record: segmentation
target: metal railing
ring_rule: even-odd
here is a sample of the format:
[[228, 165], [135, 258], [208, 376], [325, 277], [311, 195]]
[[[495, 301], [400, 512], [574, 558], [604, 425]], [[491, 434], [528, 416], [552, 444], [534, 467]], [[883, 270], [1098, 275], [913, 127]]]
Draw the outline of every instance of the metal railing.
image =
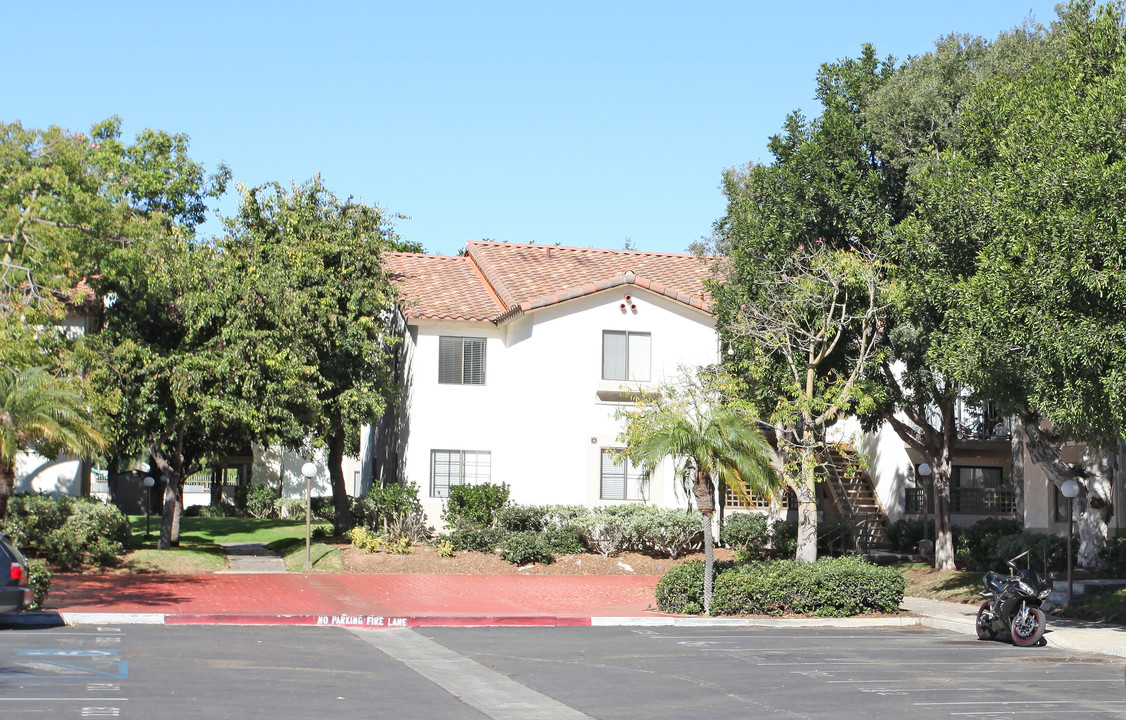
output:
[[[1015, 491], [1007, 488], [951, 488], [950, 509], [952, 513], [976, 515], [1012, 515], [1015, 511]], [[919, 514], [923, 513], [924, 497], [922, 488], [907, 488], [905, 500], [905, 514]]]

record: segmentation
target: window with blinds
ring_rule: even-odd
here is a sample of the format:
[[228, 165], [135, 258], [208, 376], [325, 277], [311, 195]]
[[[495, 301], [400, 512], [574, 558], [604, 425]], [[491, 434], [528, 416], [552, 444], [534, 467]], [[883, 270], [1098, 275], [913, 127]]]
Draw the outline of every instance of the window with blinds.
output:
[[479, 484], [489, 482], [491, 475], [491, 451], [441, 450], [431, 450], [431, 484], [430, 493], [431, 497], [447, 497], [449, 486], [465, 484]]
[[611, 500], [646, 501], [644, 472], [643, 467], [636, 466], [628, 460], [621, 449], [609, 448], [602, 448], [601, 453], [601, 468], [600, 495], [601, 499]]
[[642, 333], [622, 331], [603, 331], [602, 379], [610, 380], [645, 382], [650, 380], [651, 333]]
[[439, 384], [460, 384], [485, 385], [486, 338], [440, 336], [439, 341]]

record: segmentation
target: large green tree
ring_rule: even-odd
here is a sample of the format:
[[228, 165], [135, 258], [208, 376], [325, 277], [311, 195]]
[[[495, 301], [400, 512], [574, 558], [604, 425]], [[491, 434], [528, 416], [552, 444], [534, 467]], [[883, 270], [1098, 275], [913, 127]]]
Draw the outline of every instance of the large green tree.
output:
[[778, 477], [771, 463], [771, 452], [754, 416], [731, 392], [732, 382], [723, 378], [710, 369], [695, 371], [682, 370], [677, 380], [661, 384], [653, 393], [639, 393], [634, 409], [619, 411], [618, 418], [626, 422], [620, 439], [626, 444], [625, 454], [633, 464], [644, 466], [646, 476], [668, 457], [677, 463], [677, 474], [683, 476], [702, 515], [705, 554], [704, 595], [704, 613], [710, 613], [714, 565], [713, 517], [716, 505], [715, 490], [717, 481], [748, 499], [752, 493], [774, 497], [779, 487]]
[[[1078, 502], [1082, 564], [1093, 564], [1106, 537], [1116, 450], [1126, 436], [1126, 280], [1126, 238], [1119, 209], [1126, 205], [1126, 34], [1121, 3], [1074, 2], [1061, 9], [1060, 20], [1051, 26], [1049, 41], [1057, 51], [1035, 61], [1025, 73], [995, 76], [978, 88], [962, 117], [965, 163], [958, 172], [963, 192], [980, 221], [982, 242], [977, 274], [961, 286], [964, 304], [973, 310], [958, 317], [957, 341], [946, 346], [946, 365], [957, 368], [969, 384], [1003, 399], [1028, 423], [1022, 430], [1034, 458], [1043, 463], [1056, 483], [1075, 476], [1082, 488]], [[1062, 463], [1056, 451], [1063, 440], [1083, 441], [1089, 450], [1079, 466]]]
[[310, 424], [298, 434], [279, 435], [280, 442], [297, 447], [309, 441], [325, 448], [334, 501], [336, 530], [343, 532], [349, 525], [350, 503], [342, 467], [344, 455], [358, 455], [360, 428], [378, 421], [395, 390], [393, 350], [397, 337], [390, 329], [394, 292], [380, 261], [381, 252], [392, 250], [420, 251], [420, 247], [402, 241], [392, 227], [393, 216], [378, 207], [338, 197], [328, 190], [319, 176], [303, 184], [286, 188], [276, 183], [244, 191], [238, 214], [230, 222], [224, 252], [239, 258], [252, 282], [270, 296], [280, 324], [288, 330], [288, 347], [294, 358], [312, 371], [311, 400], [315, 411]]
[[727, 213], [715, 226], [716, 250], [729, 258], [725, 274], [714, 289], [720, 335], [730, 351], [726, 361], [731, 370], [747, 379], [760, 412], [771, 421], [786, 481], [797, 497], [799, 522], [798, 557], [811, 561], [816, 558], [816, 470], [828, 428], [846, 413], [867, 409], [872, 401], [863, 378], [878, 357], [881, 316], [880, 285], [884, 262], [882, 256], [897, 209], [888, 205], [889, 183], [895, 181], [872, 150], [861, 116], [864, 99], [889, 76], [892, 67], [868, 46], [860, 58], [822, 66], [818, 76], [818, 95], [823, 112], [811, 122], [796, 112], [788, 117], [782, 132], [769, 140], [773, 162], [725, 172], [723, 187], [728, 201]]

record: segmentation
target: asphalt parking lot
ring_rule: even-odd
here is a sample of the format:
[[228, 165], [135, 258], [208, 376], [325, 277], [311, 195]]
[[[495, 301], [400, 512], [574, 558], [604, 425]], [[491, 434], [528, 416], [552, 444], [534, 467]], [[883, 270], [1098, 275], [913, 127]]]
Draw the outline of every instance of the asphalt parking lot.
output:
[[1047, 647], [1024, 649], [923, 628], [857, 630], [750, 628], [450, 628], [358, 630], [308, 627], [186, 627], [133, 625], [0, 630], [0, 715], [7, 717], [87, 717], [238, 718], [261, 715], [276, 720], [330, 716], [338, 718], [598, 718], [602, 720], [703, 717], [722, 718], [989, 718], [1126, 717], [1126, 667], [1102, 656], [1082, 656]]

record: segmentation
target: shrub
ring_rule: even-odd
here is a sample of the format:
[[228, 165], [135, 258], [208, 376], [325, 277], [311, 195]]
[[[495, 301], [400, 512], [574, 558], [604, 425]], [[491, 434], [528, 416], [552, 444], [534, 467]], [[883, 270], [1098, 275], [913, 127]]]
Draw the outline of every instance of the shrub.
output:
[[[918, 518], [904, 518], [889, 524], [886, 529], [886, 535], [890, 544], [895, 551], [912, 553], [917, 552], [919, 544], [924, 536], [922, 519]], [[934, 520], [928, 522], [929, 537], [933, 539], [935, 535]]]
[[128, 521], [118, 508], [90, 498], [63, 497], [53, 498], [37, 495], [23, 495], [12, 498], [4, 530], [29, 556], [40, 558], [63, 569], [75, 569], [83, 564], [110, 565], [116, 561], [130, 535]]
[[430, 538], [431, 530], [425, 524], [425, 516], [418, 495], [418, 486], [412, 483], [404, 485], [392, 484], [381, 487], [374, 487], [367, 493], [353, 502], [352, 511], [353, 521], [357, 526], [366, 527], [384, 534], [393, 541], [406, 537], [411, 543], [424, 541]]
[[599, 553], [605, 557], [628, 548], [625, 533], [625, 524], [624, 517], [619, 513], [607, 512], [608, 508], [601, 508], [576, 521], [575, 525], [581, 534], [584, 544], [593, 552]]
[[794, 560], [782, 560], [738, 566], [717, 573], [711, 613], [731, 615], [763, 614], [774, 615], [789, 613], [836, 617], [872, 612], [895, 612], [902, 600], [907, 581], [894, 569], [872, 565], [854, 557], [821, 558], [816, 564]]
[[387, 543], [384, 537], [375, 533], [364, 527], [355, 527], [348, 531], [347, 536], [351, 544], [356, 547], [370, 553], [387, 549]]
[[1099, 556], [1100, 562], [1106, 570], [1114, 576], [1119, 578], [1126, 577], [1126, 538], [1120, 537], [1111, 541], [1100, 551]]
[[499, 509], [496, 514], [496, 522], [498, 527], [510, 532], [541, 532], [548, 526], [548, 514], [546, 506], [509, 505]]
[[768, 517], [761, 513], [735, 513], [726, 517], [721, 535], [722, 542], [734, 550], [737, 556], [742, 559], [760, 557], [766, 551], [769, 540], [769, 524]]
[[447, 539], [443, 539], [437, 543], [436, 547], [439, 556], [445, 558], [450, 558], [454, 557], [454, 548], [452, 543]]
[[48, 596], [51, 583], [51, 574], [44, 559], [32, 558], [28, 560], [29, 572], [29, 584], [32, 588], [34, 597], [33, 604], [27, 609], [32, 610], [41, 609]]
[[222, 518], [245, 517], [245, 513], [241, 511], [234, 505], [227, 503], [223, 503], [219, 505], [201, 506], [193, 506], [193, 509], [198, 507], [198, 514], [200, 517], [213, 518]]
[[771, 524], [770, 535], [770, 546], [778, 555], [789, 556], [796, 554], [797, 547], [798, 525], [797, 521], [776, 521]]
[[274, 509], [270, 516], [282, 519], [303, 519], [305, 516], [306, 504], [304, 499], [288, 498], [278, 498], [274, 500]]
[[541, 536], [550, 552], [557, 554], [570, 555], [583, 553], [586, 549], [581, 530], [574, 525], [564, 525], [556, 527], [550, 527], [543, 532]]
[[314, 521], [333, 523], [335, 520], [335, 511], [334, 498], [331, 495], [311, 498], [311, 516]]
[[466, 551], [493, 552], [501, 542], [505, 534], [504, 530], [488, 527], [483, 527], [461, 519], [449, 528], [448, 540], [455, 550]]
[[675, 566], [667, 572], [658, 582], [655, 592], [658, 608], [663, 612], [673, 614], [695, 615], [703, 612], [704, 563], [700, 561], [688, 561]]
[[490, 483], [475, 485], [454, 485], [449, 487], [442, 518], [449, 526], [464, 521], [486, 528], [492, 528], [496, 523], [497, 513], [509, 503], [509, 486], [503, 483], [498, 485]]
[[276, 517], [276, 502], [277, 496], [272, 487], [267, 484], [254, 484], [247, 489], [245, 501], [246, 505], [245, 510], [251, 517], [262, 519]]
[[[1049, 534], [1029, 532], [1023, 532], [999, 537], [986, 555], [987, 566], [980, 569], [1003, 570], [1006, 566], [1006, 561], [1027, 551], [1029, 555], [1027, 566], [1045, 572], [1062, 571], [1066, 569], [1067, 556], [1066, 537]], [[1078, 549], [1078, 541], [1073, 544], [1074, 551]], [[1025, 561], [1019, 561], [1017, 565], [1025, 565]]]
[[508, 562], [517, 565], [526, 565], [531, 563], [550, 564], [555, 560], [544, 534], [536, 531], [528, 530], [529, 531], [509, 532], [501, 540], [499, 546], [501, 556]]
[[955, 546], [957, 553], [967, 556], [973, 569], [982, 570], [994, 569], [997, 543], [1000, 538], [1021, 533], [1024, 526], [1018, 520], [1003, 518], [986, 518], [979, 521], [972, 526], [959, 531]]
[[703, 534], [702, 525], [702, 515], [697, 511], [684, 511], [672, 509], [661, 509], [650, 506], [635, 506], [635, 510], [625, 515], [623, 523], [624, 538], [623, 549], [674, 559], [687, 552], [701, 547]]

